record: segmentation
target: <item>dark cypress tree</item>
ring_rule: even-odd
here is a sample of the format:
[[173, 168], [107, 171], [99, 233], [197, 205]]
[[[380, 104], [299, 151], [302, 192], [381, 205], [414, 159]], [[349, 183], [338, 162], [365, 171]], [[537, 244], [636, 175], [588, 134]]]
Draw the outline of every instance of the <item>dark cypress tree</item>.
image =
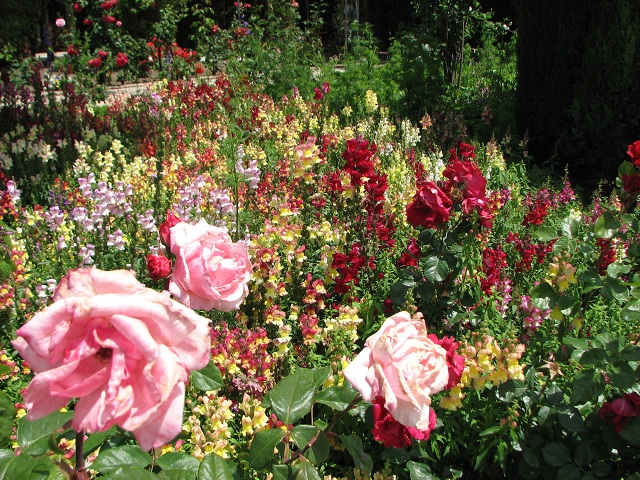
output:
[[567, 164], [573, 181], [589, 192], [602, 180], [611, 181], [616, 175], [617, 167], [624, 156], [628, 144], [640, 137], [640, 13], [636, 0], [602, 0], [597, 2], [542, 0], [535, 1], [517, 0], [518, 46], [518, 68], [517, 117], [520, 133], [528, 132], [531, 152], [540, 164], [550, 159], [562, 165]]

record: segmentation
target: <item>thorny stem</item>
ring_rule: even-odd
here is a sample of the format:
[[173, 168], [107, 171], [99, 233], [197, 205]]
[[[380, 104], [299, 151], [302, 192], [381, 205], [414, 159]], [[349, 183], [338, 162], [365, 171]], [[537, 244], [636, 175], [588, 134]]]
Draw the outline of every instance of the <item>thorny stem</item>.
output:
[[76, 463], [75, 472], [73, 473], [72, 480], [89, 480], [89, 477], [86, 471], [84, 460], [83, 444], [84, 438], [84, 431], [76, 431], [76, 443], [75, 448]]

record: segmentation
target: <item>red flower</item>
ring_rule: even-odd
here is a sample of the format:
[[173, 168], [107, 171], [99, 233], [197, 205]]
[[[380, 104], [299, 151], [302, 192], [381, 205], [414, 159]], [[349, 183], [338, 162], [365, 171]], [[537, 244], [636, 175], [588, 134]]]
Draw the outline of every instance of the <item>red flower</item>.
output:
[[623, 187], [624, 191], [631, 196], [634, 196], [640, 194], [640, 174], [631, 174], [633, 175], [626, 174], [622, 174]]
[[102, 59], [98, 57], [90, 60], [87, 62], [90, 67], [95, 68], [100, 68], [102, 64]]
[[113, 8], [118, 5], [118, 0], [107, 0], [101, 4], [101, 8], [104, 10], [108, 10]]
[[70, 56], [75, 56], [79, 55], [79, 51], [75, 45], [68, 45], [67, 50], [67, 54]]
[[382, 443], [387, 447], [402, 448], [410, 447], [412, 442], [412, 437], [419, 441], [428, 439], [431, 431], [436, 427], [436, 416], [434, 411], [430, 408], [429, 415], [429, 430], [420, 430], [410, 427], [406, 427], [393, 418], [384, 405], [385, 401], [382, 396], [377, 396], [373, 405], [373, 414], [374, 426], [372, 430], [372, 434], [376, 440]]
[[173, 214], [167, 214], [165, 222], [161, 223], [159, 228], [159, 232], [161, 241], [165, 246], [170, 247], [170, 229], [177, 224], [183, 221], [178, 217]]
[[98, 51], [98, 55], [101, 59], [105, 59], [108, 55], [108, 52], [101, 50]]
[[420, 247], [416, 238], [411, 238], [408, 245], [406, 250], [402, 254], [398, 261], [399, 267], [405, 267], [412, 266], [417, 267], [419, 260], [421, 257], [421, 251]]
[[118, 21], [117, 20], [114, 16], [106, 15], [104, 16], [102, 16], [102, 20], [106, 23], [114, 24]]
[[86, 18], [83, 20], [83, 24], [87, 26], [91, 26], [93, 23], [92, 19]]
[[640, 415], [640, 394], [633, 392], [623, 394], [623, 396], [610, 402], [605, 402], [600, 409], [599, 416], [603, 419], [615, 425], [616, 432], [620, 432], [632, 418]]
[[321, 89], [317, 87], [315, 87], [314, 90], [315, 93], [314, 98], [316, 100], [322, 100], [324, 97], [324, 95]]
[[123, 67], [127, 65], [129, 61], [128, 56], [126, 53], [120, 52], [117, 54], [116, 61], [116, 65], [119, 67]]
[[84, 8], [77, 3], [74, 3], [73, 7], [75, 12], [80, 13], [83, 9]]
[[161, 279], [166, 278], [170, 275], [172, 270], [171, 265], [171, 261], [167, 258], [163, 256], [148, 254], [146, 258], [147, 264], [147, 268], [149, 275], [153, 280], [157, 281]]
[[440, 339], [434, 334], [429, 334], [428, 338], [445, 349], [447, 353], [446, 357], [449, 375], [449, 379], [445, 388], [449, 389], [457, 385], [460, 381], [465, 365], [464, 359], [461, 355], [457, 354], [457, 349], [461, 343], [455, 341], [453, 337], [446, 336]]
[[463, 159], [477, 158], [476, 157], [475, 150], [475, 146], [470, 145], [466, 143], [460, 141], [458, 144], [458, 149]]
[[632, 144], [628, 146], [627, 154], [632, 158], [632, 162], [635, 166], [640, 167], [640, 140], [637, 140]]
[[196, 75], [200, 75], [204, 73], [205, 71], [205, 69], [202, 63], [196, 63], [195, 66], [194, 71]]
[[447, 194], [440, 189], [434, 182], [429, 181], [419, 186], [419, 190], [415, 195], [412, 203], [408, 205], [406, 211], [407, 217], [407, 221], [416, 228], [419, 226], [426, 228], [433, 228], [449, 220], [450, 212], [452, 205], [452, 201]]
[[325, 94], [330, 92], [330, 86], [329, 82], [325, 81], [322, 85], [321, 89], [324, 94], [325, 92]]
[[480, 198], [484, 199], [486, 195], [486, 180], [475, 163], [471, 161], [462, 161], [456, 158], [444, 169], [443, 176], [450, 180], [447, 183], [447, 191], [454, 186], [460, 187], [464, 198]]
[[218, 33], [220, 29], [219, 26], [214, 24], [211, 28], [211, 33], [214, 34]]
[[371, 159], [378, 149], [375, 143], [369, 144], [368, 140], [356, 139], [351, 139], [346, 142], [346, 149], [341, 156], [346, 160], [344, 169], [351, 177], [351, 182], [353, 186], [358, 186], [362, 185], [362, 177], [371, 178], [374, 174], [374, 166]]

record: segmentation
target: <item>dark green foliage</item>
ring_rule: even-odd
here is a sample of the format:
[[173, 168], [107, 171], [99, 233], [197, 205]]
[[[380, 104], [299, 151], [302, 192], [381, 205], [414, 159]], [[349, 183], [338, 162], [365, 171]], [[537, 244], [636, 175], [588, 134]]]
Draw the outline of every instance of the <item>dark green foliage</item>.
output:
[[[573, 0], [558, 2], [547, 0], [528, 2], [520, 0], [517, 4], [518, 38], [518, 86], [516, 115], [521, 133], [529, 132], [531, 151], [540, 163], [552, 158], [561, 163], [568, 163], [572, 179], [588, 189], [595, 188], [599, 179], [610, 180], [615, 178], [616, 170], [627, 145], [637, 138], [640, 128], [640, 118], [638, 110], [640, 103], [640, 85], [637, 80], [640, 74], [640, 13], [634, 0], [620, 0], [601, 2], [580, 2]], [[607, 153], [613, 150], [621, 153], [620, 157], [613, 158]]]

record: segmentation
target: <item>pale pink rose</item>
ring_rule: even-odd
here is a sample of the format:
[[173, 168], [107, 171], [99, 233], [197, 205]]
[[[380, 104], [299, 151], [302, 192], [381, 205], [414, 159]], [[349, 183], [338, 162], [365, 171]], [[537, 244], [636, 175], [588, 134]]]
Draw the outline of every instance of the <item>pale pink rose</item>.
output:
[[70, 399], [77, 398], [72, 426], [76, 431], [99, 432], [116, 425], [133, 433], [144, 450], [161, 446], [173, 440], [181, 431], [183, 415], [185, 387], [190, 371], [203, 368], [208, 364], [210, 355], [209, 320], [171, 299], [168, 292], [157, 292], [139, 283], [131, 271], [104, 271], [93, 268], [72, 270], [60, 281], [53, 298], [54, 303], [38, 313], [17, 331], [17, 338], [11, 343], [37, 374], [23, 393], [30, 420], [41, 418], [67, 405]]
[[412, 319], [408, 312], [400, 312], [385, 320], [379, 331], [367, 339], [364, 348], [344, 370], [344, 376], [362, 396], [365, 401], [373, 402], [379, 395], [385, 398], [385, 407], [398, 422], [406, 426], [424, 430], [429, 430], [431, 395], [444, 389], [448, 382], [449, 377], [446, 356], [446, 350], [429, 339], [426, 327], [422, 319]]
[[179, 301], [193, 309], [230, 311], [238, 309], [248, 292], [247, 284], [251, 277], [251, 264], [246, 245], [232, 242], [225, 229], [209, 225], [204, 219], [194, 226], [183, 221], [170, 228], [170, 250], [176, 257], [173, 272], [170, 278], [169, 291]]
[[64, 19], [62, 18], [57, 18], [55, 22], [56, 26], [60, 28], [61, 28], [65, 27], [66, 23]]

